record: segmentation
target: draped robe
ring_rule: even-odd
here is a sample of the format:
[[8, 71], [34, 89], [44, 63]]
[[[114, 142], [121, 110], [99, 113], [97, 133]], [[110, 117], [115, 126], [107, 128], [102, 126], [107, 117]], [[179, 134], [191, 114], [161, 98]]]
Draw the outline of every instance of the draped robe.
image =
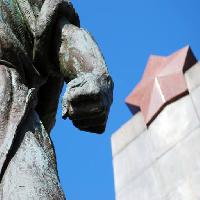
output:
[[54, 32], [54, 27], [59, 17], [66, 16], [69, 22], [77, 26], [80, 25], [79, 18], [70, 2], [66, 0], [1, 0], [0, 3], [0, 198], [8, 200], [37, 199], [65, 199], [62, 189], [59, 182], [54, 151], [49, 135], [50, 131], [55, 123], [55, 117], [58, 104], [58, 100], [63, 84], [63, 78], [59, 71], [57, 57], [54, 48], [55, 39]]

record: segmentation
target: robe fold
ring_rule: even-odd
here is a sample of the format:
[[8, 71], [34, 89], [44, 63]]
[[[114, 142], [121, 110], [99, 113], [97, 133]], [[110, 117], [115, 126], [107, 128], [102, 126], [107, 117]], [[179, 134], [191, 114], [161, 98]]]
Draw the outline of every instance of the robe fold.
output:
[[63, 84], [63, 78], [58, 69], [53, 47], [54, 29], [55, 24], [59, 17], [66, 16], [69, 22], [77, 26], [80, 26], [79, 18], [70, 2], [66, 0], [0, 0], [0, 105], [0, 198], [8, 200], [45, 199], [65, 199], [64, 195], [59, 182], [53, 146], [49, 137], [49, 133], [55, 122], [55, 117], [58, 104], [58, 100]]

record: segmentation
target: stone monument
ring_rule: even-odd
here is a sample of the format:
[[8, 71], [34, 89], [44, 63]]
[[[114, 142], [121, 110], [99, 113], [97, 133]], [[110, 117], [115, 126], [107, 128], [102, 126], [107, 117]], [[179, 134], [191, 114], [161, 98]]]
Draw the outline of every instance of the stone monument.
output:
[[112, 137], [112, 146], [115, 184], [116, 200], [189, 200], [200, 199], [200, 139], [200, 65], [197, 61], [189, 46], [187, 46], [171, 55], [166, 57], [158, 56], [150, 56], [148, 63], [141, 81], [127, 98], [126, 102], [134, 116], [117, 131]]
[[112, 103], [113, 83], [107, 69], [106, 64], [100, 51], [95, 41], [87, 31], [81, 28], [79, 18], [72, 5], [68, 0], [1, 0], [0, 5], [0, 123], [0, 200], [26, 200], [31, 199], [40, 200], [59, 200], [66, 199], [59, 182], [54, 151], [49, 135], [52, 128], [54, 126], [59, 96], [64, 82], [68, 84], [67, 90], [62, 101], [62, 111], [64, 120], [69, 118], [78, 129], [96, 133], [104, 132], [110, 107]]

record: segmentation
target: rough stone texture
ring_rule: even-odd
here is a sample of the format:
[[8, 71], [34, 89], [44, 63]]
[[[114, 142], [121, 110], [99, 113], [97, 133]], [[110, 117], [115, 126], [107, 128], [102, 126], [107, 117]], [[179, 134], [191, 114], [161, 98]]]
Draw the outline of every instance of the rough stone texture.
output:
[[0, 82], [1, 80], [0, 89], [1, 93], [0, 98], [0, 106], [1, 104], [0, 111], [1, 116], [0, 119], [0, 171], [2, 172], [5, 164], [8, 157], [7, 155], [11, 149], [14, 143], [14, 140], [16, 136], [18, 130], [17, 130], [20, 125], [23, 121], [25, 119], [23, 119], [26, 114], [28, 110], [27, 107], [31, 108], [34, 105], [30, 105], [31, 97], [33, 98], [33, 91], [35, 90], [28, 90], [28, 89], [23, 83], [20, 79], [19, 75], [15, 69], [12, 69], [7, 67], [3, 65], [0, 65]]
[[31, 110], [28, 117], [25, 122], [25, 126], [23, 126], [20, 130], [18, 138], [18, 142], [21, 139], [20, 146], [15, 147], [18, 149], [9, 164], [5, 173], [2, 181], [0, 187], [0, 196], [2, 200], [5, 199], [13, 200], [28, 199], [63, 200], [65, 199], [64, 194], [61, 188], [57, 174], [56, 162], [54, 155], [54, 151], [50, 140], [48, 134], [44, 128], [36, 112]]
[[[200, 119], [199, 115], [200, 99], [199, 90], [200, 84], [199, 77], [200, 65], [198, 63], [185, 72], [185, 76], [189, 91], [189, 94], [166, 106], [146, 130], [143, 130], [136, 138], [132, 127], [144, 126], [142, 122], [139, 126], [137, 119], [137, 115], [119, 129], [112, 137], [113, 157], [113, 161], [115, 182], [116, 200], [131, 200], [135, 199], [140, 200], [192, 200], [200, 198], [200, 192], [199, 188], [200, 184], [200, 141]], [[116, 151], [118, 143], [121, 150]], [[125, 136], [129, 134], [129, 138]], [[119, 138], [121, 139], [119, 144]]]
[[22, 80], [17, 70], [0, 64], [0, 82], [1, 80], [0, 89], [1, 93], [0, 100], [0, 110], [1, 114], [0, 121], [0, 166], [0, 196], [2, 200], [35, 199], [65, 199], [65, 197], [60, 186], [57, 172], [56, 163], [54, 156], [54, 151], [48, 134], [42, 124], [38, 116], [34, 110], [37, 101], [35, 88], [28, 89]]
[[[83, 29], [79, 29], [80, 23], [79, 18], [72, 5], [68, 0], [2, 0], [0, 3], [0, 198], [3, 200], [18, 200], [39, 199], [46, 200], [50, 199], [54, 200], [65, 199], [65, 196], [61, 188], [57, 172], [56, 163], [53, 146], [51, 142], [49, 134], [55, 122], [55, 118], [60, 94], [64, 81], [70, 86], [63, 98], [63, 117], [71, 119], [76, 127], [82, 130], [98, 133], [102, 133], [105, 129], [110, 107], [113, 99], [113, 83], [102, 55], [96, 43], [90, 34]], [[64, 59], [68, 56], [69, 60]]]

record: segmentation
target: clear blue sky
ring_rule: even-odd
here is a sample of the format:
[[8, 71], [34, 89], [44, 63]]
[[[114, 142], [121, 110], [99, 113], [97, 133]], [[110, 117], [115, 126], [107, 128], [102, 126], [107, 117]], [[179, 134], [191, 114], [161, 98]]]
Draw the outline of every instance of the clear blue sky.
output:
[[127, 0], [123, 1], [111, 0], [72, 0], [73, 3], [80, 15], [82, 27], [84, 27], [91, 32], [96, 39], [102, 50], [106, 59], [111, 74], [115, 83], [115, 92], [114, 101], [108, 123], [107, 129], [104, 135], [98, 136], [79, 131], [68, 121], [61, 120], [61, 107], [59, 107], [57, 118], [57, 123], [52, 133], [52, 137], [56, 150], [60, 177], [63, 188], [67, 196], [68, 200], [114, 200], [114, 187], [111, 148], [110, 138], [113, 132], [117, 129], [132, 116], [124, 103], [125, 98], [139, 81], [143, 71], [149, 55], [152, 54], [167, 55], [189, 43], [198, 59], [200, 55], [200, 0]]

